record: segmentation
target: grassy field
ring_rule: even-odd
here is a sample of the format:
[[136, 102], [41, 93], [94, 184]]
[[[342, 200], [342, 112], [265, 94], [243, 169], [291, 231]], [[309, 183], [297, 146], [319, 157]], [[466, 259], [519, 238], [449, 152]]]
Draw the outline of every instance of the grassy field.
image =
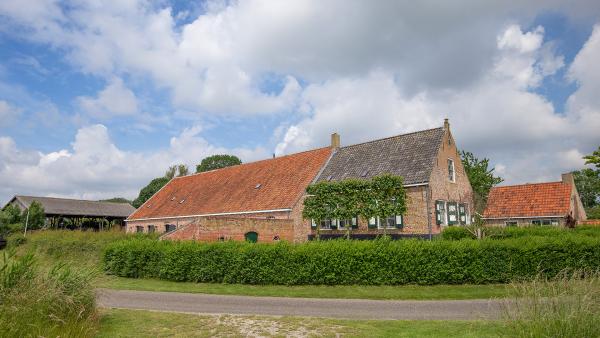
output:
[[98, 233], [71, 231], [41, 231], [28, 235], [26, 243], [18, 248], [21, 254], [31, 251], [35, 253], [40, 265], [49, 267], [58, 261], [63, 261], [75, 268], [93, 271], [95, 276], [93, 283], [96, 287], [150, 291], [162, 291], [219, 294], [259, 296], [274, 296], [328, 298], [389, 299], [409, 299], [413, 300], [440, 299], [471, 299], [501, 297], [506, 296], [509, 289], [504, 285], [450, 285], [418, 286], [414, 285], [394, 286], [291, 286], [266, 285], [262, 286], [235, 284], [217, 284], [177, 282], [149, 279], [132, 279], [105, 275], [102, 270], [101, 263], [101, 253], [105, 246], [112, 241], [125, 238], [126, 234], [119, 232], [106, 232]]
[[366, 321], [287, 317], [216, 315], [214, 316], [132, 310], [113, 309], [103, 310], [98, 337], [211, 337], [282, 336], [358, 337], [498, 337], [502, 331], [503, 323], [488, 321]]

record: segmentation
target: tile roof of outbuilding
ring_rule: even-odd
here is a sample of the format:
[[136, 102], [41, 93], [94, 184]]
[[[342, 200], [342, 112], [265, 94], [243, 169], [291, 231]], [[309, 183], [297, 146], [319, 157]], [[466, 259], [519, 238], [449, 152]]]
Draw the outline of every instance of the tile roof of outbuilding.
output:
[[48, 197], [41, 197], [16, 195], [11, 201], [18, 200], [27, 209], [34, 200], [39, 203], [44, 207], [44, 212], [48, 215], [77, 216], [102, 217], [114, 217], [123, 218], [127, 217], [135, 211], [134, 207], [127, 203], [119, 203], [71, 199]]
[[337, 181], [352, 178], [367, 179], [385, 173], [402, 176], [406, 185], [428, 182], [437, 155], [444, 135], [444, 128], [435, 128], [386, 138], [339, 148], [333, 155], [331, 159], [317, 179], [317, 181], [324, 181], [328, 180]]
[[141, 219], [244, 212], [287, 209], [291, 209], [304, 193], [307, 185], [311, 183], [331, 154], [331, 148], [327, 147], [255, 162], [248, 163], [173, 179], [130, 216], [130, 220]]
[[484, 218], [536, 217], [543, 216], [565, 216], [569, 213], [570, 205], [571, 185], [561, 182], [550, 182], [548, 183], [542, 183], [495, 187], [491, 189], [489, 194], [486, 208], [484, 212]]

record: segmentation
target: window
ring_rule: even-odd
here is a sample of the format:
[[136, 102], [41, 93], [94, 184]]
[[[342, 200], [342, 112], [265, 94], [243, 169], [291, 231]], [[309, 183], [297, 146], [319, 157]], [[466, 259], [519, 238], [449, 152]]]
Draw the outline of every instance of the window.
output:
[[351, 219], [344, 219], [338, 220], [338, 228], [341, 229], [347, 229], [348, 225], [349, 226], [354, 229], [355, 228], [357, 228], [357, 219], [358, 218], [354, 217]]
[[450, 226], [458, 224], [458, 210], [457, 203], [455, 202], [447, 202], [447, 224]]
[[558, 219], [539, 219], [535, 220], [532, 220], [531, 223], [533, 225], [540, 225], [549, 226], [551, 225], [556, 226], [560, 224]]
[[446, 211], [446, 207], [445, 209], [446, 203], [443, 201], [439, 201], [439, 200], [435, 202], [436, 212], [436, 224], [439, 225], [443, 225], [447, 224], [446, 222], [447, 218]]
[[393, 229], [395, 228], [402, 229], [404, 225], [403, 222], [403, 215], [397, 215], [393, 216], [383, 219], [378, 218], [380, 217], [374, 217], [369, 219], [368, 227], [371, 229], [383, 229], [384, 227], [388, 229]]
[[542, 224], [541, 221], [542, 220], [532, 220], [531, 223], [533, 225], [540, 225]]
[[332, 223], [336, 220], [326, 219], [321, 221], [320, 228], [326, 230], [331, 230], [332, 228]]
[[136, 226], [136, 232], [139, 233], [143, 233], [144, 231], [144, 227], [142, 226]]
[[505, 226], [509, 227], [513, 226], [517, 226], [518, 224], [518, 222], [516, 221], [506, 221], [505, 224]]
[[454, 162], [452, 159], [448, 159], [448, 178], [451, 182], [455, 182], [455, 171]]
[[153, 233], [157, 230], [156, 229], [155, 225], [149, 225], [148, 228], [148, 233]]
[[166, 232], [168, 232], [175, 231], [176, 229], [176, 225], [174, 224], [166, 224], [165, 226]]

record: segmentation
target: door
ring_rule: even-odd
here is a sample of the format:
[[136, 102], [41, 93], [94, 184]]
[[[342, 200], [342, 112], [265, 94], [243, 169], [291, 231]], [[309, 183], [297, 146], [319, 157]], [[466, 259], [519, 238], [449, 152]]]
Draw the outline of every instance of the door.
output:
[[258, 240], [258, 233], [254, 232], [247, 232], [245, 235], [245, 240], [252, 243], [256, 243]]

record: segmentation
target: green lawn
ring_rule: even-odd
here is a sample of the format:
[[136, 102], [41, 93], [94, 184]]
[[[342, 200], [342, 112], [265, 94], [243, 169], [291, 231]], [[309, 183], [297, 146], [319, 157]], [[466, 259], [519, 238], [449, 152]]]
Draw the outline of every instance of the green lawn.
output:
[[497, 337], [502, 333], [502, 323], [491, 321], [373, 321], [321, 319], [313, 318], [222, 315], [200, 315], [144, 311], [140, 310], [111, 309], [102, 311], [99, 337], [215, 337], [272, 336], [282, 337], [287, 336], [353, 337]]
[[299, 286], [261, 285], [226, 284], [218, 284], [178, 282], [150, 279], [134, 279], [110, 276], [99, 276], [96, 281], [96, 286], [104, 288], [137, 290], [146, 291], [157, 291], [220, 294], [227, 295], [273, 296], [324, 298], [386, 299], [407, 300], [463, 299], [499, 298], [507, 296], [510, 289], [505, 285], [444, 285], [424, 286], [412, 285], [390, 286]]

